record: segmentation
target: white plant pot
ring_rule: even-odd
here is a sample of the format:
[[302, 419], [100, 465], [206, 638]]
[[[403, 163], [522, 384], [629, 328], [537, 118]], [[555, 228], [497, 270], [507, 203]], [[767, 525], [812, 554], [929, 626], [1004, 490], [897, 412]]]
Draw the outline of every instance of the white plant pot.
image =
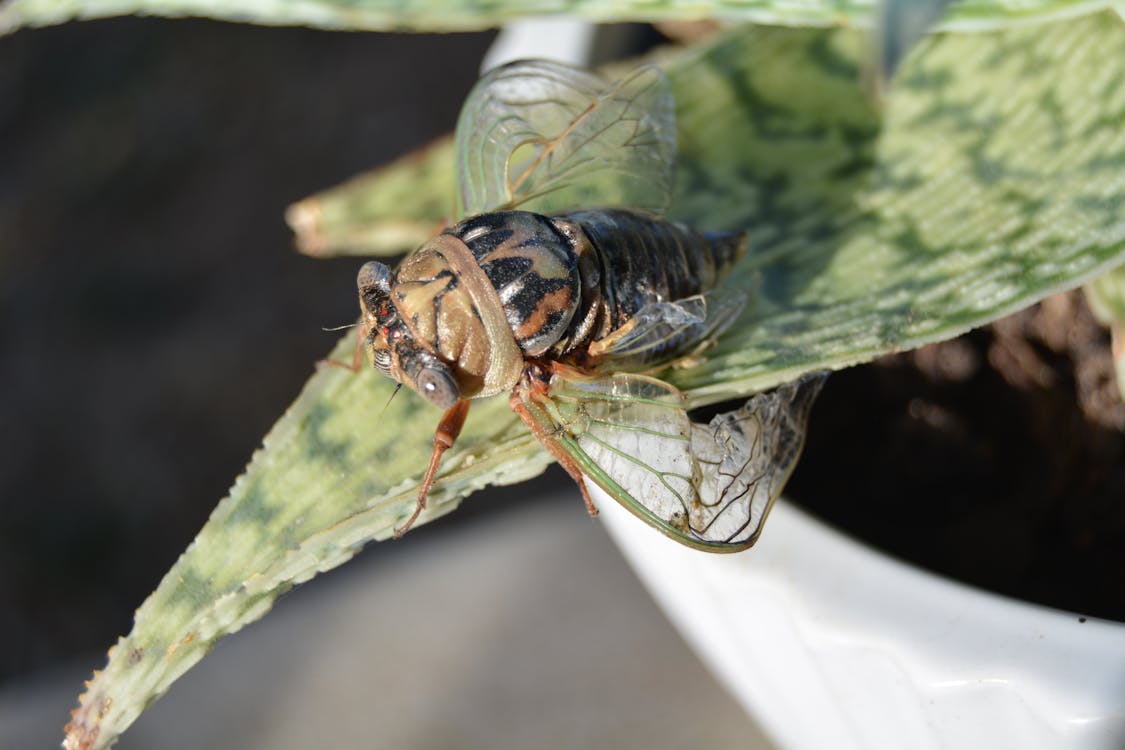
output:
[[690, 644], [780, 748], [850, 748], [1120, 748], [1125, 746], [1125, 625], [1036, 606], [958, 584], [900, 562], [849, 539], [784, 501], [774, 508], [761, 541], [749, 551], [731, 555], [703, 554], [671, 541], [639, 521], [599, 490], [595, 495], [605, 523], [643, 581]]

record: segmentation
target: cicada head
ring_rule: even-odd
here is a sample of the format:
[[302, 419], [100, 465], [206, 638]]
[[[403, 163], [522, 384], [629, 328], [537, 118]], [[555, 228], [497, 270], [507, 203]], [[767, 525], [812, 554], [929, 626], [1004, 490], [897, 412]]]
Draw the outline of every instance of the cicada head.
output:
[[364, 346], [369, 362], [377, 369], [397, 382], [407, 386], [436, 406], [447, 409], [461, 398], [461, 392], [450, 366], [414, 339], [391, 300], [392, 272], [383, 264], [373, 261], [361, 267], [357, 279], [360, 304], [363, 316], [363, 327], [367, 332]]

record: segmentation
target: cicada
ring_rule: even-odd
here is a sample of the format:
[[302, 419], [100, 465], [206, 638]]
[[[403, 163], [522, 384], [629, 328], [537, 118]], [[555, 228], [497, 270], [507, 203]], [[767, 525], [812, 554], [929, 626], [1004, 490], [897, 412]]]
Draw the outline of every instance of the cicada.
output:
[[468, 96], [456, 128], [459, 221], [406, 257], [395, 271], [378, 262], [367, 262], [358, 273], [362, 348], [372, 366], [444, 410], [415, 511], [396, 532], [408, 530], [423, 508], [443, 453], [454, 443], [467, 417], [470, 400], [508, 393], [512, 408], [578, 485], [591, 515], [597, 513], [587, 486], [592, 481], [638, 516], [681, 543], [710, 551], [732, 551], [752, 546], [801, 449], [809, 407], [821, 382], [814, 377], [757, 397], [705, 424], [692, 422], [682, 393], [655, 375], [702, 353], [742, 310], [747, 292], [720, 284], [745, 249], [744, 233], [703, 231], [659, 218], [670, 201], [676, 136], [670, 84], [657, 67], [643, 67], [611, 85], [593, 74], [553, 62], [530, 60], [511, 63], [487, 73]]

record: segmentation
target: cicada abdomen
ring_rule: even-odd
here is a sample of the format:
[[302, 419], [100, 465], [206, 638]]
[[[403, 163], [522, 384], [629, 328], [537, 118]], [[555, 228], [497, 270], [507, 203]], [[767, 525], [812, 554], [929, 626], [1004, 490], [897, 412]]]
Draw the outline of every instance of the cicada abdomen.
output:
[[[568, 332], [555, 349], [560, 358], [595, 367], [604, 353], [617, 349], [623, 336], [636, 333], [637, 324], [665, 326], [664, 336], [637, 349], [630, 366], [641, 367], [664, 363], [698, 343], [704, 334], [715, 335], [741, 307], [741, 298], [719, 311], [707, 309], [706, 296], [718, 285], [745, 250], [744, 232], [710, 232], [624, 210], [590, 210], [566, 214], [555, 219], [573, 238], [579, 258], [582, 283], [582, 301]], [[682, 303], [687, 300], [694, 302], [690, 310]], [[623, 360], [614, 358], [619, 367]]]

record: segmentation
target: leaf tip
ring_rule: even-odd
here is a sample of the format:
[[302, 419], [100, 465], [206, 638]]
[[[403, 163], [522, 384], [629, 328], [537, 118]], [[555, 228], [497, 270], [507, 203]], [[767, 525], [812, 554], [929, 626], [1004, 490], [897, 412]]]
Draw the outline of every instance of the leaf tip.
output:
[[295, 235], [295, 241], [298, 251], [303, 254], [315, 257], [323, 257], [327, 249], [325, 238], [322, 229], [322, 206], [318, 197], [312, 196], [290, 205], [285, 212], [285, 220]]

